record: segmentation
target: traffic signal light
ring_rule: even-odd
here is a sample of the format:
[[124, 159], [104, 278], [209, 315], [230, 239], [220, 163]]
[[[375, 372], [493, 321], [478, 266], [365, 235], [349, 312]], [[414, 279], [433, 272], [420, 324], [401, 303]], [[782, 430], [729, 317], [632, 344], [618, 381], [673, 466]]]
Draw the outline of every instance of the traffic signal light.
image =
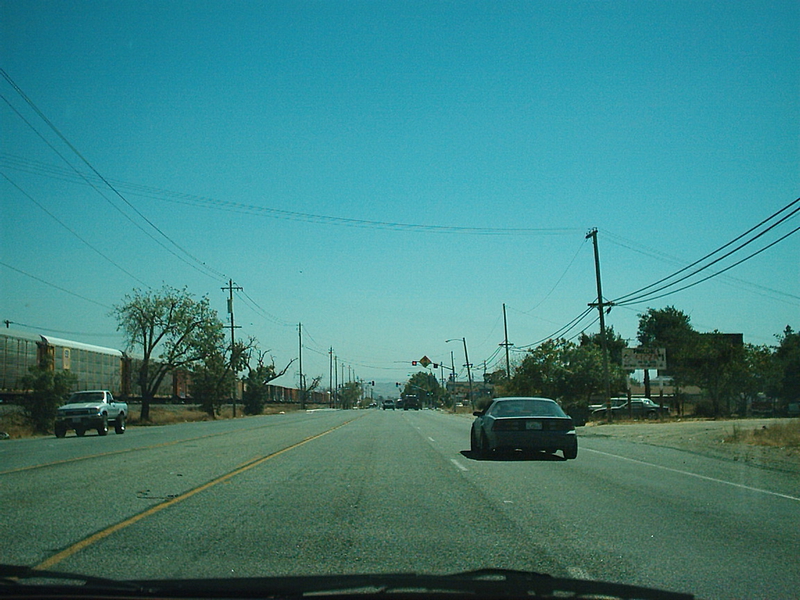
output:
[[415, 360], [411, 362], [412, 366], [416, 366], [418, 362], [418, 361]]

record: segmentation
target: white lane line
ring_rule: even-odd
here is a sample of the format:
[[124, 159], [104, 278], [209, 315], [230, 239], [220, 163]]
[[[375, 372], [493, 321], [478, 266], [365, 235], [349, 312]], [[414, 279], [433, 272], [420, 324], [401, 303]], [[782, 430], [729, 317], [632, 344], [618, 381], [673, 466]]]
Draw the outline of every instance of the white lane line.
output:
[[433, 438], [429, 436], [428, 439], [431, 442], [435, 442], [434, 438]]
[[623, 460], [680, 474], [694, 477], [700, 479], [731, 486], [755, 492], [761, 493], [799, 502], [800, 502], [800, 497], [793, 496], [772, 491], [745, 485], [720, 479], [669, 467], [663, 466], [648, 462], [623, 456], [592, 449], [582, 448], [582, 451], [594, 453]]
[[464, 472], [468, 471], [469, 469], [465, 466], [460, 463], [460, 462], [453, 458], [450, 458], [451, 462], [459, 469]]

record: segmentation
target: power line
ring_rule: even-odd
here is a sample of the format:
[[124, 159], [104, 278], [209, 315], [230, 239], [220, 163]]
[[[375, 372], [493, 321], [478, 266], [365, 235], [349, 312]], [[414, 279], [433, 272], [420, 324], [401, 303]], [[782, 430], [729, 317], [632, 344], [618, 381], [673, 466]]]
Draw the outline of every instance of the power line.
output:
[[672, 282], [645, 293], [645, 291], [669, 280], [701, 263], [747, 236], [799, 202], [800, 198], [798, 198], [727, 243], [683, 268], [649, 285], [614, 299], [611, 303], [616, 304], [643, 302], [656, 298], [645, 298], [651, 295], [675, 285], [697, 274], [728, 257], [756, 240], [799, 212], [800, 208], [797, 208], [750, 239], [709, 263]]
[[[192, 261], [187, 260], [163, 244], [151, 235], [149, 236], [160, 245], [182, 261], [204, 274], [216, 277], [227, 278], [223, 273], [212, 268], [189, 252], [170, 237], [136, 207], [90, 163], [66, 137], [49, 119], [13, 80], [4, 69], [0, 68], [0, 74], [37, 115], [62, 141], [94, 174], [107, 187], [154, 230]], [[30, 127], [78, 174], [88, 183], [92, 184], [78, 170], [73, 167], [69, 161], [41, 136], [31, 123], [25, 119], [4, 96], [0, 96], [26, 124]], [[108, 198], [101, 194], [106, 201], [119, 210]], [[201, 265], [205, 272], [197, 266]]]
[[113, 310], [113, 307], [96, 301], [61, 287], [10, 265], [4, 262], [0, 261], [0, 265], [46, 285], [68, 294], [109, 310]]
[[[423, 233], [445, 233], [450, 234], [500, 236], [507, 235], [570, 235], [581, 230], [577, 228], [510, 228], [468, 227], [433, 225], [370, 220], [308, 213], [217, 199], [161, 189], [149, 186], [100, 178], [104, 182], [112, 181], [117, 189], [125, 189], [132, 195], [192, 206], [288, 220], [343, 226]], [[44, 163], [30, 161], [9, 155], [4, 155], [3, 160], [8, 162], [7, 167], [58, 178], [68, 178], [70, 173]]]
[[59, 219], [44, 206], [25, 191], [15, 182], [8, 177], [4, 172], [0, 172], [2, 176], [24, 196], [27, 198], [54, 220], [97, 254], [134, 280], [147, 287], [149, 286], [142, 280], [125, 269], [104, 253]]
[[622, 306], [647, 302], [667, 296], [692, 287], [719, 275], [745, 262], [758, 255], [792, 235], [800, 231], [800, 227], [797, 227], [766, 246], [756, 251], [744, 258], [730, 265], [721, 271], [715, 272], [701, 279], [674, 290], [655, 296], [651, 296], [643, 300], [638, 300], [635, 298], [617, 305]]

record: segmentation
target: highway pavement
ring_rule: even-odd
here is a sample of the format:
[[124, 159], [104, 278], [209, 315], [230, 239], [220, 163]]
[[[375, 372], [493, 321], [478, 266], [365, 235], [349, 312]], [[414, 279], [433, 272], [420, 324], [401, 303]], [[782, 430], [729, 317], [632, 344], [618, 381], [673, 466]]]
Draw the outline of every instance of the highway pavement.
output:
[[792, 598], [800, 587], [800, 477], [680, 450], [614, 440], [579, 429], [579, 458], [565, 462], [560, 456], [501, 456], [479, 461], [468, 452], [470, 419], [436, 411], [322, 410], [159, 427], [131, 427], [122, 435], [13, 440], [0, 443], [0, 562], [120, 578], [223, 577], [379, 572], [449, 573], [487, 567], [534, 570], [561, 576], [606, 580], [693, 593], [702, 598]]

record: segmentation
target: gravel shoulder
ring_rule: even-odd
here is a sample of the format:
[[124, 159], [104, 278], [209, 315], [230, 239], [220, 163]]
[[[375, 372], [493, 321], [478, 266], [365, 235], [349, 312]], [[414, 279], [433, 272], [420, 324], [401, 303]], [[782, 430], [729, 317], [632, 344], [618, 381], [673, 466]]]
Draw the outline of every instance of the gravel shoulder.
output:
[[631, 442], [671, 448], [709, 456], [723, 460], [740, 461], [761, 468], [791, 473], [800, 475], [800, 449], [796, 447], [777, 447], [756, 445], [729, 441], [735, 430], [743, 431], [768, 427], [774, 424], [795, 421], [797, 419], [741, 419], [737, 420], [697, 420], [654, 422], [637, 422], [613, 424], [597, 423], [589, 423], [578, 430], [579, 437], [611, 437]]

